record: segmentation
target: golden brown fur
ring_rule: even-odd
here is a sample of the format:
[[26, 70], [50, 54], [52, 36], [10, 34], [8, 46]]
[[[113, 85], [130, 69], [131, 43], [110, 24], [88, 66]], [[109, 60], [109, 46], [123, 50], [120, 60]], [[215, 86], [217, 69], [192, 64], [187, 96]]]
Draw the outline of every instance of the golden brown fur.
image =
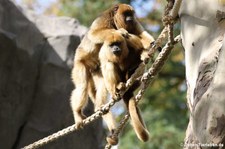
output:
[[[145, 51], [140, 40], [137, 36], [130, 34], [129, 33], [129, 37], [125, 40], [122, 35], [117, 32], [115, 32], [107, 36], [103, 45], [99, 52], [99, 56], [101, 67], [102, 74], [104, 79], [105, 85], [110, 94], [116, 99], [119, 90], [124, 89], [126, 80], [129, 78], [141, 62], [141, 55], [145, 55], [146, 49]], [[139, 85], [139, 82], [135, 82], [135, 84], [124, 94], [123, 98], [126, 104], [131, 117], [132, 124], [135, 131], [139, 139], [143, 141], [147, 141], [149, 137], [148, 136], [148, 132], [146, 128], [139, 109], [136, 105], [134, 96], [132, 91], [136, 90]], [[109, 143], [114, 144], [115, 141], [110, 137], [107, 139]]]
[[[125, 4], [118, 4], [105, 11], [102, 15], [95, 19], [90, 28], [82, 40], [76, 51], [74, 62], [74, 66], [72, 72], [72, 79], [76, 87], [72, 92], [71, 99], [71, 105], [75, 121], [78, 126], [82, 127], [82, 121], [85, 117], [82, 112], [82, 110], [85, 106], [87, 102], [88, 96], [92, 99], [94, 103], [96, 108], [97, 108], [105, 102], [105, 96], [101, 95], [95, 91], [101, 90], [101, 88], [105, 88], [105, 84], [100, 81], [95, 81], [102, 78], [102, 74], [95, 70], [99, 70], [99, 61], [98, 57], [99, 51], [104, 41], [108, 35], [115, 31], [119, 32], [123, 35], [127, 35], [127, 32], [137, 35], [143, 45], [145, 49], [149, 48], [150, 44], [153, 40], [152, 36], [147, 33], [142, 27], [134, 15], [133, 7]], [[103, 117], [107, 118], [106, 122], [110, 131], [112, 131], [115, 127], [115, 122], [110, 112]]]

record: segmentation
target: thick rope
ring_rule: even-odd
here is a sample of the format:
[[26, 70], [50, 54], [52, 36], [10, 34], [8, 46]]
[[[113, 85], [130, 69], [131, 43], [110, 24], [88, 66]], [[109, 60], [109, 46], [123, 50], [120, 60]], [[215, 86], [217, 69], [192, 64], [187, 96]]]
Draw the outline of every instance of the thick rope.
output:
[[[111, 135], [113, 139], [114, 138], [118, 138], [119, 135], [121, 131], [122, 131], [126, 124], [129, 119], [130, 116], [128, 112], [127, 112], [125, 116], [121, 119], [120, 123], [116, 129], [115, 129], [113, 134]], [[111, 149], [112, 145], [108, 143], [107, 143], [104, 149]]]
[[[71, 126], [70, 126], [55, 133], [37, 141], [29, 145], [22, 148], [23, 149], [33, 149], [38, 148], [55, 140], [58, 139], [58, 138], [71, 133], [81, 128], [76, 126], [78, 125], [75, 124]], [[96, 111], [95, 113], [83, 120], [83, 126], [84, 126], [99, 118], [103, 115], [109, 112], [110, 108], [117, 102], [118, 102], [126, 91], [128, 89], [121, 91], [117, 98], [118, 99], [112, 99], [106, 104]], [[133, 83], [133, 81], [131, 79], [130, 82], [125, 84], [127, 84], [127, 86], [131, 86]], [[140, 72], [136, 72], [137, 74]], [[134, 78], [130, 78], [132, 79]], [[142, 65], [141, 66], [142, 68]]]
[[[48, 136], [33, 143], [29, 145], [22, 148], [23, 149], [33, 149], [38, 148], [55, 140], [59, 138], [60, 137], [64, 136], [79, 129], [81, 129], [75, 124], [73, 125], [68, 127], [53, 134]], [[84, 126], [99, 118], [103, 115], [107, 113], [112, 106], [118, 101], [119, 101], [119, 99], [113, 100], [115, 99], [111, 100], [110, 101], [110, 102], [105, 105], [100, 109], [90, 116], [83, 120], [83, 122]]]
[[[55, 140], [58, 139], [58, 138], [71, 133], [81, 128], [76, 126], [78, 125], [75, 124], [73, 125], [68, 127], [55, 133], [37, 141], [29, 145], [22, 148], [23, 149], [33, 149], [38, 148]], [[126, 91], [127, 89], [120, 92], [122, 93], [119, 94], [117, 99], [112, 99], [106, 104], [96, 111], [95, 113], [83, 120], [83, 124], [84, 126], [99, 118], [103, 115], [109, 112], [110, 108], [117, 102], [118, 102]], [[125, 84], [129, 84], [126, 86], [131, 86], [133, 83], [134, 82], [130, 80], [130, 82]], [[138, 73], [140, 72], [135, 72]], [[133, 79], [132, 77], [131, 79]]]
[[[138, 103], [141, 99], [146, 89], [161, 69], [164, 64], [165, 61], [170, 53], [172, 49], [174, 44], [178, 42], [180, 38], [178, 37], [174, 39], [173, 38], [173, 25], [174, 21], [172, 20], [177, 16], [174, 16], [178, 14], [174, 13], [171, 13], [175, 15], [173, 15], [169, 17], [168, 16], [164, 17], [164, 22], [167, 27], [165, 27], [159, 36], [154, 45], [149, 52], [150, 58], [152, 54], [153, 55], [157, 48], [161, 45], [162, 41], [166, 38], [166, 33], [168, 33], [168, 42], [163, 49], [159, 54], [152, 66], [148, 71], [148, 72], [144, 73], [142, 77], [141, 78], [142, 83], [141, 88], [138, 93], [135, 97], [136, 99], [136, 103]], [[53, 141], [59, 138], [60, 137], [67, 135], [81, 128], [76, 125], [75, 123], [74, 125], [70, 126], [55, 133], [37, 141], [29, 145], [22, 148], [23, 149], [34, 149], [40, 147]], [[106, 104], [92, 115], [83, 120], [83, 124], [84, 126], [99, 118], [103, 115], [109, 112], [109, 110], [115, 103], [119, 101], [127, 89], [120, 93], [120, 96], [116, 99], [111, 99], [109, 103]], [[141, 69], [145, 66], [142, 63], [139, 67], [127, 82], [125, 87], [129, 88], [132, 85], [134, 81], [140, 75]], [[120, 124], [114, 132], [113, 134], [114, 136], [118, 136], [121, 131], [124, 127], [126, 123], [129, 119], [129, 114], [127, 113], [121, 121]], [[105, 148], [106, 149], [110, 149], [111, 145], [107, 144]], [[175, 9], [177, 13], [179, 9], [180, 8], [175, 6], [173, 9]], [[176, 1], [180, 1], [182, 0], [178, 0]]]
[[[165, 9], [165, 11], [163, 19], [165, 27], [158, 37], [154, 44], [154, 45], [149, 51], [149, 55], [151, 59], [157, 48], [161, 45], [163, 41], [166, 37], [167, 34], [168, 36], [168, 41], [167, 43], [159, 54], [154, 62], [148, 72], [144, 73], [141, 79], [142, 83], [141, 88], [135, 97], [136, 101], [136, 105], [140, 101], [145, 91], [150, 84], [158, 73], [160, 72], [163, 66], [175, 44], [179, 42], [181, 38], [179, 34], [174, 40], [173, 35], [173, 25], [175, 22], [175, 18], [177, 17], [178, 13], [181, 3], [182, 0], [176, 0], [175, 5], [173, 0], [171, 0], [167, 5]], [[122, 118], [122, 123], [117, 127], [112, 135], [113, 137], [118, 138], [119, 134], [122, 130], [126, 124], [129, 119], [129, 113], [128, 113]], [[108, 143], [107, 143], [105, 147], [105, 149], [111, 149], [112, 146]], [[169, 15], [170, 13], [169, 13], [171, 9], [171, 15]], [[137, 73], [138, 69], [134, 72]], [[130, 80], [126, 81], [129, 82], [129, 81]]]
[[182, 2], [182, 0], [176, 0], [173, 8], [171, 11], [170, 15], [175, 19], [178, 15], [179, 10]]
[[[145, 91], [150, 84], [156, 76], [161, 70], [165, 62], [168, 58], [168, 57], [172, 50], [174, 45], [177, 44], [181, 39], [179, 34], [174, 40], [173, 44], [172, 44], [169, 42], [166, 44], [160, 53], [157, 57], [151, 68], [145, 73], [143, 75], [141, 79], [142, 80], [142, 84], [141, 88], [138, 92], [136, 96], [135, 95], [136, 105], [141, 100], [143, 96]], [[112, 135], [113, 137], [118, 138], [119, 134], [124, 127], [128, 121], [130, 116], [129, 113], [126, 113], [124, 117], [122, 119], [119, 126], [117, 127]], [[112, 145], [108, 144], [105, 147], [105, 149], [110, 149]]]

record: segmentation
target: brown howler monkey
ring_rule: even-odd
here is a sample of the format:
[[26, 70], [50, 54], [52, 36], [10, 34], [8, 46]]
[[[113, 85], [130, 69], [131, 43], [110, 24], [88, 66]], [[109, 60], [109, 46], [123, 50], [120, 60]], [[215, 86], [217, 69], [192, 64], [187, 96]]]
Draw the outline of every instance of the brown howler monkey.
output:
[[[71, 105], [75, 121], [78, 126], [82, 127], [82, 121], [85, 117], [82, 112], [82, 108], [83, 109], [87, 102], [88, 96], [95, 98], [97, 95], [97, 93], [94, 93], [93, 90], [89, 90], [87, 86], [91, 86], [94, 83], [93, 78], [99, 76], [90, 74], [99, 68], [99, 61], [98, 57], [99, 51], [107, 35], [111, 34], [112, 31], [119, 30], [123, 34], [127, 34], [127, 32], [137, 35], [146, 49], [150, 47], [150, 43], [154, 40], [152, 36], [145, 31], [137, 20], [135, 16], [133, 8], [129, 5], [123, 4], [118, 4], [106, 10], [106, 11], [96, 19], [95, 19], [90, 28], [82, 40], [80, 44], [76, 50], [74, 61], [74, 66], [72, 70], [72, 79], [76, 87], [72, 92], [71, 99]], [[107, 123], [110, 130], [112, 131], [115, 127], [114, 123]], [[107, 117], [112, 117], [111, 115]]]
[[[100, 64], [101, 66], [101, 70], [104, 80], [106, 88], [113, 97], [117, 95], [118, 90], [124, 90], [126, 80], [133, 74], [135, 70], [145, 57], [142, 56], [146, 56], [147, 50], [145, 50], [140, 40], [137, 36], [130, 34], [126, 39], [122, 35], [117, 32], [114, 32], [107, 36], [99, 53]], [[130, 114], [132, 124], [135, 131], [139, 139], [143, 141], [147, 141], [149, 137], [148, 132], [145, 125], [143, 120], [139, 109], [136, 105], [135, 100], [133, 93], [139, 86], [141, 82], [137, 81], [125, 92], [123, 97], [124, 101], [127, 106], [128, 110]], [[116, 144], [112, 137], [108, 137], [107, 140], [110, 144]], [[143, 71], [144, 73], [144, 68]]]

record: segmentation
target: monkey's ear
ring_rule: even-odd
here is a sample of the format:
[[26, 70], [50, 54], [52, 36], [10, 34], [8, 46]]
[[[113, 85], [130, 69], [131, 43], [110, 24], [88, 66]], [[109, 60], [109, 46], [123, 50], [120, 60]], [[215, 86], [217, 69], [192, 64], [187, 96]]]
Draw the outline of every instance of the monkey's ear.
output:
[[113, 11], [115, 15], [116, 14], [118, 9], [119, 9], [119, 4], [118, 4], [114, 5]]

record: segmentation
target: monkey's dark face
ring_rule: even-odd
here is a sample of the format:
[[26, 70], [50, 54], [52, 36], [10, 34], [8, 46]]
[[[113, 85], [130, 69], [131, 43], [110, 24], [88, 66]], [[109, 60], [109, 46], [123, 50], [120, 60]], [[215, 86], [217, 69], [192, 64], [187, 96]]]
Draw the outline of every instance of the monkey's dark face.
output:
[[112, 50], [112, 53], [117, 56], [120, 56], [122, 52], [121, 45], [122, 43], [118, 41], [116, 42], [114, 42], [109, 45], [111, 50]]
[[126, 57], [128, 53], [128, 49], [127, 47], [125, 38], [123, 37], [119, 31], [117, 32], [113, 32], [106, 37], [103, 45], [104, 48], [102, 49], [105, 49], [105, 53], [107, 53], [106, 55], [111, 58], [108, 59], [115, 59], [112, 61], [117, 61], [121, 60], [125, 57]]
[[134, 9], [129, 5], [125, 4], [121, 4], [116, 7], [117, 8], [114, 16], [114, 21], [117, 28], [117, 29], [122, 28], [126, 29], [128, 32], [132, 32], [131, 28], [132, 28], [136, 20], [135, 13]]
[[133, 23], [135, 19], [134, 12], [135, 11], [127, 10], [129, 11], [125, 11], [123, 14], [124, 18], [124, 22], [126, 22], [126, 24]]

